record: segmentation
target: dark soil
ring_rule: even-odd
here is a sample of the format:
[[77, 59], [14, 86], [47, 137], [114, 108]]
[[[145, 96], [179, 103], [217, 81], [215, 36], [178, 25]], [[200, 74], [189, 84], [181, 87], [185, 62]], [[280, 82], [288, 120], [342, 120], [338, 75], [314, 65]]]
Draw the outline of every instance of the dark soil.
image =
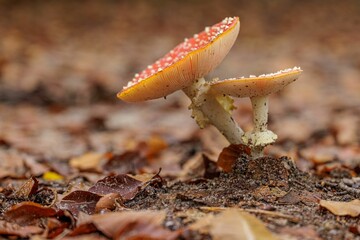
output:
[[[334, 180], [330, 183], [316, 178], [299, 170], [289, 158], [285, 157], [280, 158], [264, 157], [256, 159], [251, 159], [246, 154], [238, 159], [234, 168], [230, 173], [220, 173], [218, 177], [211, 179], [202, 178], [194, 179], [188, 182], [167, 182], [160, 186], [150, 186], [134, 199], [126, 203], [126, 207], [133, 209], [167, 209], [169, 216], [165, 225], [174, 230], [190, 223], [189, 219], [176, 217], [176, 213], [186, 211], [190, 209], [201, 209], [198, 211], [221, 211], [221, 208], [232, 207], [240, 207], [256, 214], [260, 218], [267, 223], [269, 228], [275, 232], [280, 232], [286, 227], [292, 227], [313, 226], [321, 238], [328, 239], [353, 239], [357, 237], [349, 230], [359, 225], [359, 219], [348, 217], [337, 217], [318, 206], [319, 199], [343, 201], [349, 201], [360, 197], [359, 193], [349, 190], [347, 191], [339, 187], [340, 180]], [[191, 236], [200, 239], [207, 239], [208, 236], [197, 236], [196, 234]], [[283, 214], [273, 216], [271, 212]], [[260, 212], [264, 210], [269, 212]]]

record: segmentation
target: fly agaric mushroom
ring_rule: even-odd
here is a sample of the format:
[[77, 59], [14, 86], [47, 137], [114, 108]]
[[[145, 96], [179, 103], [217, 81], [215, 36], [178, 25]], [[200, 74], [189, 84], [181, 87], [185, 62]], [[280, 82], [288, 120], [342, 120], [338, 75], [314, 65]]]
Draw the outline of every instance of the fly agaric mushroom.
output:
[[252, 149], [252, 155], [255, 157], [262, 156], [263, 150], [265, 146], [272, 143], [277, 139], [277, 135], [267, 129], [268, 113], [268, 95], [279, 91], [289, 84], [298, 79], [302, 71], [299, 67], [295, 67], [275, 72], [277, 73], [264, 74], [257, 77], [253, 75], [247, 78], [242, 77], [222, 80], [212, 82], [210, 88], [214, 93], [228, 95], [241, 98], [245, 97], [249, 97], [251, 101], [253, 109], [253, 115], [254, 127], [253, 131], [245, 133], [242, 139], [246, 145], [249, 145]]
[[239, 32], [240, 24], [238, 17], [230, 17], [210, 27], [206, 27], [204, 31], [181, 43], [163, 57], [158, 60], [133, 78], [116, 96], [122, 100], [129, 102], [137, 102], [164, 97], [178, 90], [183, 90], [186, 95], [191, 99], [192, 103], [189, 107], [193, 109], [193, 116], [201, 128], [208, 123], [213, 125], [227, 138], [230, 143], [237, 144], [242, 143], [241, 137], [243, 133], [242, 129], [235, 123], [230, 114], [219, 102], [217, 98], [208, 92], [209, 86], [206, 82], [203, 77], [219, 65], [228, 53], [235, 41]]

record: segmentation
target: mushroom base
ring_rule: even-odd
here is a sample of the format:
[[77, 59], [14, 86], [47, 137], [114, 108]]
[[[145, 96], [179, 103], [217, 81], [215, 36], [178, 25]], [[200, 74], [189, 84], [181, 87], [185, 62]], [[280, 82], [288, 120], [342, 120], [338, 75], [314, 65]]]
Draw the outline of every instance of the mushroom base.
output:
[[247, 132], [243, 135], [242, 139], [244, 143], [248, 146], [253, 147], [264, 147], [276, 141], [277, 137], [277, 135], [271, 131], [269, 130], [265, 130], [267, 131], [260, 132], [256, 132], [250, 131], [252, 132]]

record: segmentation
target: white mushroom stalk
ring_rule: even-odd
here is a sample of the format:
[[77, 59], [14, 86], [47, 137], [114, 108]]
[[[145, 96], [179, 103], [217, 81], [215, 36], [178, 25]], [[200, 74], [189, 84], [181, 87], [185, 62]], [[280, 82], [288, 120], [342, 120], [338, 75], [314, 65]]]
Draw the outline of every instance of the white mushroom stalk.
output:
[[192, 102], [189, 108], [192, 109], [192, 116], [196, 121], [200, 128], [203, 128], [209, 124], [210, 124], [217, 128], [226, 138], [231, 144], [239, 144], [243, 143], [241, 138], [244, 133], [243, 131], [237, 124], [232, 117], [230, 112], [226, 110], [223, 106], [218, 100], [215, 95], [208, 91], [210, 86], [206, 83], [204, 78], [199, 78], [194, 84], [187, 88], [183, 89], [184, 93], [190, 98]]
[[258, 76], [259, 77], [252, 75], [246, 79], [245, 77], [228, 79], [211, 83], [211, 91], [220, 94], [225, 94], [236, 97], [248, 97], [251, 99], [253, 110], [253, 116], [254, 128], [251, 132], [246, 132], [242, 138], [245, 144], [252, 148], [252, 157], [259, 157], [263, 155], [263, 151], [266, 146], [272, 143], [277, 139], [277, 135], [267, 129], [268, 115], [268, 109], [269, 105], [268, 100], [268, 96], [272, 93], [279, 91], [289, 84], [298, 79], [302, 71], [299, 67], [289, 68], [290, 69], [281, 70], [275, 73], [265, 74]]
[[244, 143], [252, 148], [252, 157], [261, 157], [263, 154], [263, 149], [268, 145], [272, 143], [277, 139], [277, 135], [271, 131], [267, 129], [268, 117], [268, 104], [269, 106], [268, 96], [260, 96], [258, 97], [251, 97], [250, 99], [252, 104], [253, 112], [253, 117], [254, 127], [253, 131], [245, 133], [242, 139]]

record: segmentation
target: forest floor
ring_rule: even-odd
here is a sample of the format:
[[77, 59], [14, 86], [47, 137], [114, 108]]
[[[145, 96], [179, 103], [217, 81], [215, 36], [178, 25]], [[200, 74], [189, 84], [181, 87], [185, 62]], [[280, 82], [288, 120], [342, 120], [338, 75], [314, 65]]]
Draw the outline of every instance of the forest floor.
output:
[[[359, 19], [356, 1], [332, 2], [325, 6], [314, 3], [301, 4], [283, 0], [280, 5], [259, 3], [238, 7], [239, 12], [233, 11], [232, 1], [225, 1], [220, 11], [208, 15], [212, 20], [205, 23], [201, 15], [190, 14], [194, 24], [182, 25], [178, 22], [190, 22], [183, 13], [177, 18], [170, 18], [167, 11], [175, 6], [180, 13], [190, 10], [190, 4], [165, 3], [160, 10], [149, 4], [129, 1], [99, 3], [91, 0], [87, 6], [80, 6], [75, 3], [39, 3], [31, 5], [23, 2], [1, 4], [0, 12], [6, 20], [0, 22], [0, 100], [0, 236], [4, 238], [59, 239], [248, 239], [252, 237], [259, 239], [360, 239], [360, 60], [359, 33], [356, 27]], [[126, 104], [115, 99], [116, 94], [132, 75], [168, 51], [186, 36], [203, 29], [204, 25], [217, 22], [224, 13], [241, 16], [241, 29], [238, 41], [220, 68], [212, 74], [228, 77], [271, 72], [300, 65], [304, 71], [299, 80], [281, 92], [270, 97], [269, 128], [279, 136], [277, 142], [265, 149], [265, 158], [251, 159], [245, 146], [229, 146], [226, 140], [212, 127], [199, 130], [187, 108], [189, 101], [178, 92], [166, 98], [137, 104]], [[234, 118], [245, 131], [252, 130], [252, 109], [248, 99], [235, 99]], [[214, 6], [216, 1], [210, 1], [207, 6], [191, 5], [191, 11], [201, 12]], [[322, 9], [322, 14], [308, 14], [309, 9]], [[145, 30], [134, 32], [134, 26]], [[136, 17], [129, 13], [135, 9], [137, 13]], [[149, 26], [157, 26], [152, 33]], [[260, 9], [271, 9], [266, 14]], [[279, 11], [285, 13], [274, 16]], [[339, 32], [333, 33], [335, 26]]]

